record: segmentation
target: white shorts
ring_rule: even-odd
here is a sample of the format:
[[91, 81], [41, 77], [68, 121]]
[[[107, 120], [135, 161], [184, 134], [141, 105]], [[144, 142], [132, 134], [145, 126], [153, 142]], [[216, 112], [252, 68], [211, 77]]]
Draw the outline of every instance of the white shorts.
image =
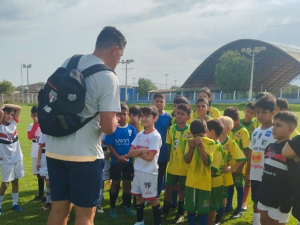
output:
[[103, 181], [110, 180], [110, 174], [109, 170], [105, 170], [104, 172], [103, 170]]
[[133, 195], [141, 195], [144, 200], [150, 200], [157, 199], [157, 183], [158, 175], [154, 175], [152, 174], [146, 173], [139, 171], [134, 171], [134, 176], [132, 184], [131, 193]]
[[39, 173], [40, 172], [36, 169], [37, 159], [38, 158], [32, 158], [32, 174], [34, 175], [38, 175]]
[[23, 161], [19, 161], [19, 162], [12, 164], [2, 164], [1, 167], [1, 172], [2, 182], [10, 182], [16, 179], [18, 179], [22, 177], [24, 177], [25, 173], [24, 170], [24, 166]]
[[47, 181], [49, 179], [47, 165], [46, 157], [45, 153], [42, 153], [41, 156], [41, 166], [39, 170], [39, 172], [40, 176], [45, 177]]
[[268, 212], [268, 215], [271, 219], [279, 221], [279, 223], [286, 223], [288, 222], [290, 213], [283, 213], [278, 209], [266, 206], [259, 202], [257, 206], [259, 210], [266, 211]]

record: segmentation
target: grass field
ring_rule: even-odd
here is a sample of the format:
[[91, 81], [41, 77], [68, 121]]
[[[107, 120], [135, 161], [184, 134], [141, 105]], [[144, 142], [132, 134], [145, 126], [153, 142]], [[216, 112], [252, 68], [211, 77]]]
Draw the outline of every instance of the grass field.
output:
[[[11, 187], [9, 187], [5, 195], [2, 207], [2, 214], [0, 217], [0, 225], [41, 225], [46, 223], [49, 214], [50, 213], [42, 210], [43, 205], [36, 202], [29, 202], [37, 193], [37, 183], [36, 178], [31, 173], [31, 160], [30, 155], [31, 147], [31, 143], [27, 138], [27, 130], [28, 126], [31, 122], [30, 111], [31, 106], [23, 106], [23, 108], [19, 119], [18, 130], [19, 138], [24, 157], [25, 173], [26, 173], [25, 177], [20, 179], [20, 185], [19, 204], [25, 211], [21, 213], [17, 213], [10, 210], [12, 205], [11, 191]], [[100, 225], [134, 225], [136, 217], [127, 216], [119, 206], [118, 208], [118, 218], [114, 219], [110, 218], [109, 213], [109, 203], [108, 189], [105, 190], [105, 200], [103, 203], [105, 214], [97, 214], [95, 218], [95, 224]], [[253, 214], [252, 209], [248, 209], [248, 211], [244, 213], [242, 218], [235, 220], [229, 220], [230, 214], [227, 214], [225, 220], [224, 225], [231, 225], [235, 224], [237, 225], [250, 224], [246, 222], [251, 220]], [[145, 207], [145, 220], [146, 224], [153, 224], [152, 219], [152, 210], [150, 206]], [[173, 211], [168, 218], [163, 219], [162, 224], [171, 224], [172, 218], [176, 215]], [[297, 221], [292, 217], [291, 217], [288, 225], [296, 225]], [[74, 212], [72, 209], [70, 224], [74, 224]], [[248, 199], [248, 206], [251, 208], [250, 196]], [[300, 111], [295, 113], [300, 117]], [[236, 200], [234, 197], [234, 206], [236, 206]], [[163, 202], [163, 196], [159, 199]], [[183, 224], [188, 224], [186, 220]], [[121, 202], [121, 198], [119, 198], [119, 202]]]

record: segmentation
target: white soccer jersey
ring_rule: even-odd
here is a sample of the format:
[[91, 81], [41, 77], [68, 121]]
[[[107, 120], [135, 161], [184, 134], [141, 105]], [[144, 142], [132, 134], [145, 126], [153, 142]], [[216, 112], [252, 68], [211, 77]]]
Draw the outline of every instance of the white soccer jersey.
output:
[[22, 160], [23, 158], [22, 152], [20, 146], [18, 139], [17, 129], [16, 125], [17, 125], [18, 120], [12, 120], [10, 124], [6, 126], [0, 123], [0, 165], [5, 164], [11, 164], [16, 163]]
[[134, 167], [135, 170], [156, 175], [158, 175], [158, 169], [159, 167], [157, 162], [158, 160], [160, 150], [162, 143], [161, 137], [157, 130], [155, 130], [147, 134], [145, 131], [143, 131], [139, 132], [136, 137], [131, 144], [135, 149], [144, 148], [148, 148], [148, 151], [155, 151], [157, 152], [155, 156], [151, 162], [147, 161], [138, 156], [135, 158]]
[[[39, 126], [36, 131], [32, 140], [31, 153], [31, 157], [33, 158], [37, 158], [38, 152], [38, 147], [39, 139], [41, 135], [41, 131]], [[30, 132], [32, 130], [33, 124], [30, 124], [28, 128], [28, 132]]]
[[272, 131], [272, 127], [268, 128], [269, 129], [262, 130], [260, 126], [253, 131], [251, 140], [249, 146], [249, 147], [252, 151], [251, 163], [250, 170], [250, 180], [262, 181], [262, 176], [264, 165], [264, 158], [265, 148], [271, 143], [273, 143], [277, 140], [273, 138]]

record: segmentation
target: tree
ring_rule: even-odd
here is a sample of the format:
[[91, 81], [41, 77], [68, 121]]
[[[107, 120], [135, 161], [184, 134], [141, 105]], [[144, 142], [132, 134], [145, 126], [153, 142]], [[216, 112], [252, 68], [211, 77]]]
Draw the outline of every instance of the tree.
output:
[[222, 88], [223, 92], [230, 93], [234, 91], [239, 91], [246, 90], [250, 83], [251, 69], [251, 61], [237, 51], [225, 51], [219, 59], [219, 61], [216, 65], [214, 76], [216, 82], [219, 87]]
[[173, 87], [172, 85], [170, 89], [178, 89], [180, 87], [174, 85]]
[[147, 94], [148, 92], [148, 91], [157, 89], [157, 88], [153, 82], [149, 79], [143, 78], [139, 78], [138, 83], [138, 87], [137, 89], [140, 97], [141, 97]]
[[284, 93], [282, 94], [286, 94], [297, 93], [299, 88], [300, 88], [299, 86], [295, 85], [289, 85], [285, 87], [284, 87], [282, 92]]
[[0, 94], [4, 94], [9, 95], [13, 94], [14, 90], [14, 88], [11, 82], [9, 81], [2, 80], [4, 81], [0, 82]]

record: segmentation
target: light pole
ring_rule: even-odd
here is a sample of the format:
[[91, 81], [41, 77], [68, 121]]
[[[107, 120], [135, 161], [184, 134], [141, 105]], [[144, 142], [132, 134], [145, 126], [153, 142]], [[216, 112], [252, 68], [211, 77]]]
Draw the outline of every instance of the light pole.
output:
[[24, 92], [23, 79], [22, 68], [26, 68], [26, 65], [21, 63], [21, 82], [22, 88], [21, 92], [22, 102], [24, 105]]
[[170, 74], [164, 74], [166, 77], [166, 90], [167, 88], [167, 76]]
[[133, 86], [134, 84], [134, 80], [137, 78], [133, 77], [132, 80], [133, 78]]
[[127, 60], [123, 60], [119, 63], [125, 64], [126, 66], [126, 70], [125, 68], [126, 73], [125, 80], [125, 101], [126, 103], [128, 99], [127, 90], [127, 75], [128, 69], [127, 65], [134, 62], [134, 60], [132, 59], [125, 59]]
[[23, 67], [26, 68], [27, 68], [27, 92], [28, 90], [27, 95], [27, 103], [30, 103], [29, 90], [29, 77], [28, 68], [31, 68], [33, 66], [30, 64], [27, 65], [23, 64]]
[[175, 90], [176, 88], [176, 84], [177, 80], [174, 80], [175, 84]]
[[254, 47], [253, 49], [249, 48], [242, 48], [241, 51], [242, 52], [246, 53], [251, 56], [252, 56], [252, 62], [251, 73], [250, 84], [248, 100], [251, 101], [252, 99], [253, 80], [254, 63], [254, 59], [255, 55], [256, 55], [262, 51], [265, 51], [266, 49], [265, 45], [260, 47]]

